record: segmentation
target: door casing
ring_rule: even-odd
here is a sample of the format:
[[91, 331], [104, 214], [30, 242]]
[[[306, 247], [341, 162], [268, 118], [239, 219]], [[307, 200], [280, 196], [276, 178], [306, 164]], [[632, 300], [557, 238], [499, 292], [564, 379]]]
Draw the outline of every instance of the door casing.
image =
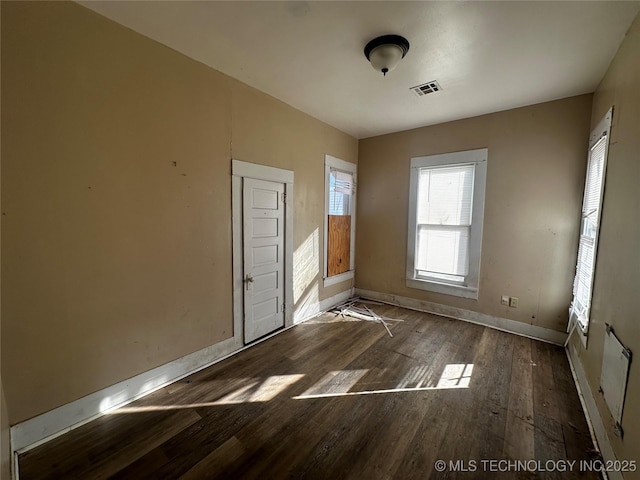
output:
[[243, 213], [242, 209], [243, 201], [243, 178], [250, 178], [280, 183], [284, 184], [286, 197], [285, 207], [284, 258], [284, 290], [285, 310], [284, 314], [285, 328], [293, 326], [293, 209], [294, 175], [293, 171], [236, 160], [232, 160], [232, 240], [233, 262], [233, 336], [240, 345], [244, 344], [244, 308], [243, 243]]

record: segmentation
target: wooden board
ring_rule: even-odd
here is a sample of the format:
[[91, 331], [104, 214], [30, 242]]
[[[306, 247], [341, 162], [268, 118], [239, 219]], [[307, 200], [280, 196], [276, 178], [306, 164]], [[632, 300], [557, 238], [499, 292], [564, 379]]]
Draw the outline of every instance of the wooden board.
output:
[[349, 271], [350, 267], [350, 244], [351, 222], [351, 216], [345, 215], [329, 215], [328, 220], [328, 276], [334, 276]]

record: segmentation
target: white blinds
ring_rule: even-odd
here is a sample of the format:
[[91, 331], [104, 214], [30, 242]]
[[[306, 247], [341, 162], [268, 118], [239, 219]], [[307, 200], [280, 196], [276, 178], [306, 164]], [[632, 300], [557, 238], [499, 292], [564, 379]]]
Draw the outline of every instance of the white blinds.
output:
[[420, 168], [418, 182], [417, 223], [415, 264], [418, 276], [428, 276], [462, 282], [469, 271], [469, 241], [473, 202], [474, 165], [462, 165], [451, 167]]
[[462, 166], [435, 168], [420, 168], [418, 192], [418, 209], [417, 214], [418, 224], [456, 225], [471, 225], [471, 215], [473, 191], [473, 183], [474, 165], [469, 165]]
[[604, 160], [606, 144], [606, 136], [603, 136], [591, 149], [585, 187], [585, 193], [583, 203], [583, 218], [587, 217], [591, 219], [596, 223], [598, 222], [599, 212], [600, 195], [603, 175]]
[[330, 171], [329, 182], [329, 215], [350, 215], [350, 198], [354, 191], [354, 186], [353, 175], [350, 173], [337, 170], [332, 168]]
[[335, 191], [349, 195], [353, 194], [353, 174], [336, 170], [332, 170], [331, 173], [335, 178]]
[[578, 320], [585, 327], [588, 320], [592, 289], [595, 264], [597, 238], [599, 227], [601, 198], [604, 185], [604, 170], [607, 141], [607, 136], [603, 135], [593, 146], [590, 151], [588, 162], [582, 213], [582, 221], [575, 280], [573, 292], [574, 296], [572, 308]]

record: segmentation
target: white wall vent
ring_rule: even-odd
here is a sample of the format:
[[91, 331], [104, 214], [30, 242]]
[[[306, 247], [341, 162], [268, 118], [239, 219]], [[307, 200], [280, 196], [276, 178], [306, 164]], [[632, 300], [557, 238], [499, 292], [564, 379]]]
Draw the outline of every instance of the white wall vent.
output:
[[441, 86], [435, 80], [417, 86], [411, 87], [410, 90], [413, 91], [416, 96], [421, 97], [427, 94], [433, 93], [442, 90]]
[[600, 385], [600, 390], [604, 396], [605, 401], [612, 415], [615, 422], [615, 434], [621, 437], [623, 436], [622, 424], [622, 417], [631, 360], [632, 356], [631, 352], [628, 348], [624, 347], [614, 333], [613, 329], [609, 324], [605, 324], [606, 328]]

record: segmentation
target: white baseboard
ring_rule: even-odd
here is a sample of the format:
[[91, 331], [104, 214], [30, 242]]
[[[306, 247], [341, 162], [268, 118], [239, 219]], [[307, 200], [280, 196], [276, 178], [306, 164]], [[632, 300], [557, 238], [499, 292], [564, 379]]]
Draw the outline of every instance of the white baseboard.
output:
[[[566, 348], [566, 352], [583, 409], [585, 415], [587, 419], [596, 448], [600, 451], [605, 462], [614, 462], [616, 458], [594, 397], [583, 368], [574, 346], [571, 344]], [[617, 471], [610, 471], [603, 475], [612, 480], [623, 480], [622, 474]]]
[[305, 321], [313, 317], [350, 298], [353, 294], [354, 288], [350, 289], [323, 300], [317, 301], [304, 301], [294, 310], [294, 325]]
[[321, 301], [309, 302], [294, 312], [294, 325], [278, 331], [247, 347], [243, 345], [240, 335], [230, 338], [106, 388], [15, 425], [10, 428], [14, 480], [19, 478], [17, 459], [18, 455], [49, 441], [71, 430], [81, 426], [111, 411], [121, 407], [185, 377], [210, 366], [224, 359], [286, 330], [313, 317], [352, 296], [353, 288]]
[[238, 339], [232, 337], [126, 380], [27, 420], [11, 427], [11, 446], [13, 452], [22, 453], [90, 421], [106, 413], [131, 402], [195, 372], [211, 365], [240, 349], [242, 345]]
[[499, 330], [562, 346], [566, 340], [567, 334], [553, 330], [508, 319], [497, 317], [468, 310], [401, 296], [356, 288], [355, 295], [364, 298], [375, 300], [402, 307], [434, 314], [482, 325]]

